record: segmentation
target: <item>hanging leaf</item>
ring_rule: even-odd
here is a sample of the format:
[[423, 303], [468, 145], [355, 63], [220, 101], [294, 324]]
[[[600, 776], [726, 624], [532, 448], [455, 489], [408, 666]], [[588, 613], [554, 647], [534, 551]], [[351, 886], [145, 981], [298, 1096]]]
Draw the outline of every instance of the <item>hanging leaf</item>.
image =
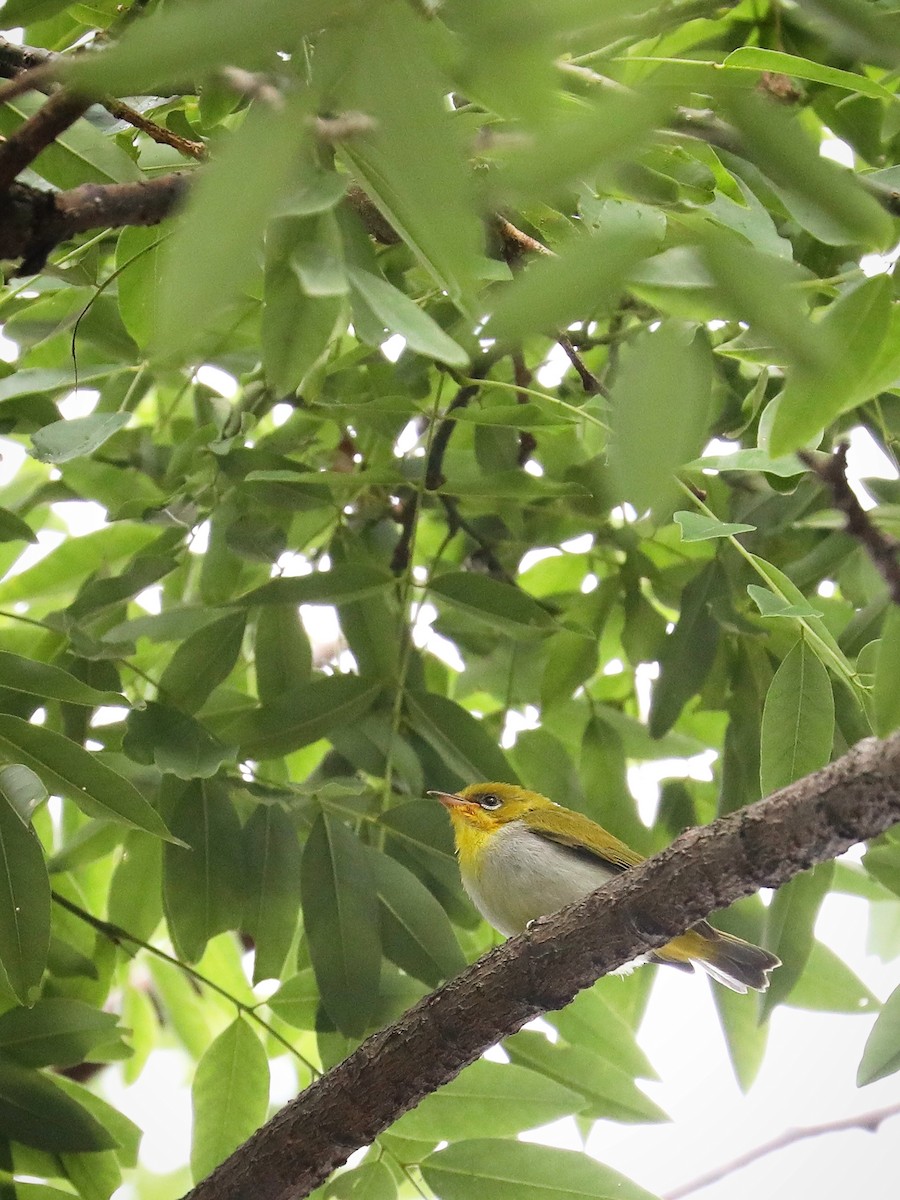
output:
[[301, 889], [305, 928], [316, 978], [326, 1011], [342, 1033], [356, 1037], [365, 1033], [377, 1000], [381, 956], [376, 897], [367, 855], [355, 836], [340, 822], [321, 813], [315, 820], [304, 848], [301, 871]]
[[384, 952], [399, 967], [433, 987], [464, 969], [466, 962], [444, 909], [415, 875], [394, 859], [370, 847], [367, 857], [380, 907], [381, 938]]
[[253, 939], [255, 950], [253, 982], [279, 977], [292, 941], [299, 917], [301, 856], [295, 828], [285, 812], [277, 805], [258, 805], [244, 827], [242, 836], [246, 877], [241, 929]]
[[0, 768], [0, 802], [6, 801], [25, 826], [29, 826], [35, 810], [48, 798], [48, 791], [38, 776], [29, 768], [21, 764], [11, 764]]
[[184, 846], [166, 846], [163, 862], [163, 897], [167, 923], [180, 957], [194, 963], [201, 957], [210, 938], [223, 931], [237, 928], [240, 924], [243, 866], [241, 853], [239, 820], [226, 790], [211, 780], [196, 781], [186, 789], [174, 809], [171, 819], [173, 830]]
[[171, 836], [161, 817], [129, 781], [115, 772], [93, 754], [65, 737], [45, 727], [34, 725], [13, 716], [0, 714], [0, 746], [10, 757], [20, 759], [35, 772], [50, 791], [69, 798], [90, 815], [145, 830], [170, 841]]
[[560, 1195], [560, 1181], [565, 1180], [565, 1195], [573, 1200], [611, 1196], [621, 1200], [653, 1200], [650, 1194], [610, 1168], [578, 1152], [502, 1139], [477, 1139], [456, 1143], [428, 1156], [421, 1164], [421, 1170], [427, 1184], [444, 1200], [546, 1200], [549, 1195]]
[[0, 1130], [5, 1136], [29, 1146], [54, 1153], [62, 1152], [101, 1151], [117, 1146], [114, 1136], [78, 1102], [63, 1091], [60, 1085], [32, 1069], [0, 1059]]
[[263, 1124], [267, 1112], [269, 1093], [269, 1065], [265, 1051], [258, 1037], [242, 1017], [238, 1017], [208, 1048], [198, 1064], [192, 1089], [193, 1117], [191, 1156], [191, 1173], [195, 1182], [204, 1178]]
[[0, 797], [0, 846], [2, 850], [0, 876], [0, 961], [11, 989], [21, 1004], [29, 1005], [33, 1002], [45, 968], [50, 940], [50, 884], [41, 846], [32, 829], [24, 824], [19, 813], [4, 799]]
[[95, 413], [85, 417], [63, 420], [44, 426], [32, 435], [33, 456], [40, 461], [55, 464], [67, 462], [73, 459], [91, 454], [114, 434], [125, 427], [131, 419], [131, 413]]
[[857, 1086], [861, 1087], [892, 1074], [900, 1069], [900, 986], [888, 998], [871, 1031], [863, 1052], [857, 1074]]
[[761, 729], [760, 783], [764, 795], [775, 791], [825, 765], [830, 760], [834, 731], [834, 700], [828, 672], [804, 639], [800, 639], [785, 658], [775, 675], [766, 696]]

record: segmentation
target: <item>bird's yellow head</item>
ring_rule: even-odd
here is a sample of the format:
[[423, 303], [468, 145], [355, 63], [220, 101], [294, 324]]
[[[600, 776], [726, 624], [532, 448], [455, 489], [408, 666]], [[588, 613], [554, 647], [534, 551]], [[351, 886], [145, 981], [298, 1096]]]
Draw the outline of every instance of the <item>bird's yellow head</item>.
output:
[[555, 807], [552, 802], [545, 797], [516, 785], [494, 782], [471, 784], [457, 793], [432, 792], [448, 810], [453, 823], [458, 842], [463, 831], [484, 834], [493, 833], [506, 824], [524, 818], [536, 810]]

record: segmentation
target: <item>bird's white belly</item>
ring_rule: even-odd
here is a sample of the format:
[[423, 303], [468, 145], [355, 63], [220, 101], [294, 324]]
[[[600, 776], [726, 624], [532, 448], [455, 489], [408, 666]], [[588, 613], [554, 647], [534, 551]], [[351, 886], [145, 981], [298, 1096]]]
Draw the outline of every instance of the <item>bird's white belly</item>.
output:
[[493, 926], [506, 935], [521, 932], [530, 921], [558, 910], [592, 892], [616, 874], [598, 862], [583, 861], [553, 842], [531, 832], [521, 824], [513, 823], [495, 833], [488, 850], [480, 856], [478, 875], [463, 869], [462, 877], [465, 888], [477, 908]]

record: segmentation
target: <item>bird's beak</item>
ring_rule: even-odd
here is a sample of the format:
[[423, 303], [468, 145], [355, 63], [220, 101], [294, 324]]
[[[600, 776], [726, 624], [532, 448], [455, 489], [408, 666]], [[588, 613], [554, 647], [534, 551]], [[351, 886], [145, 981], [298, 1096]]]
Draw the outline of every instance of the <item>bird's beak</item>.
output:
[[426, 794], [436, 797], [448, 810], [452, 810], [454, 807], [467, 805], [467, 801], [456, 794], [433, 790]]

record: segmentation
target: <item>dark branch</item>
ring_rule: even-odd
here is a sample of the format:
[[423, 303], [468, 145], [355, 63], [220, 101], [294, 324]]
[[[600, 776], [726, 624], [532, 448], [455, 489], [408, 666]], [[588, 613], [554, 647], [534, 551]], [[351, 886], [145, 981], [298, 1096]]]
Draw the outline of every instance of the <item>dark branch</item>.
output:
[[825, 484], [831, 492], [835, 506], [845, 516], [847, 532], [862, 545], [887, 584], [893, 603], [900, 604], [900, 544], [879, 529], [861, 505], [846, 477], [848, 443], [842, 442], [836, 448], [833, 455], [825, 457], [800, 450], [798, 456]]
[[800, 872], [839, 855], [855, 843], [878, 835], [900, 820], [900, 734], [882, 742], [868, 738], [836, 762], [768, 798], [680, 836], [672, 846], [557, 915], [537, 921], [524, 934], [511, 939], [419, 1003], [395, 1023], [372, 1036], [338, 1066], [305, 1090], [190, 1193], [190, 1200], [293, 1200], [306, 1195], [358, 1148], [368, 1145], [401, 1115], [477, 1059], [489, 1047], [544, 1011], [560, 1008], [603, 975], [672, 938], [709, 913], [763, 887], [779, 887]]
[[90, 98], [65, 90], [60, 90], [52, 94], [41, 107], [18, 127], [0, 147], [0, 191], [6, 191], [21, 171], [36, 159], [41, 152], [85, 113], [92, 103]]
[[600, 381], [587, 367], [568, 335], [559, 335], [557, 341], [580, 377], [584, 391], [589, 394], [595, 394], [600, 393], [609, 399], [609, 392]]
[[900, 1114], [900, 1103], [879, 1110], [815, 1125], [790, 1129], [773, 1139], [739, 1156], [730, 1162], [666, 1193], [661, 1200], [680, 1200], [684, 1197], [709, 1186], [764, 1157], [805, 1139], [858, 1128], [870, 1132], [877, 1132], [883, 1122]]

